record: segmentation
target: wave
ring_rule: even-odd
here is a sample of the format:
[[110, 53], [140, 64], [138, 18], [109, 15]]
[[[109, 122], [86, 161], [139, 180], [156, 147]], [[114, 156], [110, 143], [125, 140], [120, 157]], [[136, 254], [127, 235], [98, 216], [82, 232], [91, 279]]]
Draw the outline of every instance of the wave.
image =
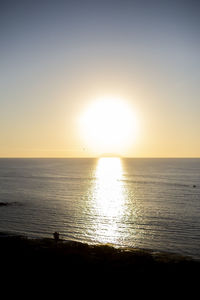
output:
[[18, 175], [6, 175], [0, 176], [0, 178], [16, 178], [17, 176], [18, 180], [20, 178], [30, 179], [34, 179], [39, 180], [37, 179], [48, 180], [50, 179], [55, 180], [61, 180], [65, 179], [70, 180], [82, 180], [91, 181], [97, 179], [94, 177], [76, 177], [60, 176], [48, 176], [50, 175], [44, 176], [28, 175], [29, 176], [23, 175], [16, 174]]
[[181, 187], [196, 187], [198, 186], [189, 184], [177, 183], [168, 182], [160, 181], [151, 181], [145, 180], [147, 181], [139, 180], [135, 180], [124, 179], [120, 180], [120, 181], [124, 182], [138, 184], [153, 185], [157, 184], [156, 185], [160, 184], [163, 185], [167, 185]]

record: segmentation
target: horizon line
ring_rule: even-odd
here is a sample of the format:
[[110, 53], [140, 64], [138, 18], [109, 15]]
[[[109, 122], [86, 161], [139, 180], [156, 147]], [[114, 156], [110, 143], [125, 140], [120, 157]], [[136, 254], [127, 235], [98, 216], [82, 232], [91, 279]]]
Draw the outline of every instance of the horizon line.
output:
[[200, 156], [134, 156], [119, 156], [115, 155], [117, 156], [88, 156], [82, 157], [84, 156], [78, 156], [74, 157], [66, 156], [61, 157], [55, 156], [50, 157], [46, 156], [45, 157], [35, 156], [26, 157], [16, 156], [7, 156], [9, 157], [4, 156], [0, 157], [0, 159], [66, 159], [64, 158], [69, 159], [87, 159], [92, 158], [90, 159], [109, 158], [115, 158], [139, 159], [200, 159]]

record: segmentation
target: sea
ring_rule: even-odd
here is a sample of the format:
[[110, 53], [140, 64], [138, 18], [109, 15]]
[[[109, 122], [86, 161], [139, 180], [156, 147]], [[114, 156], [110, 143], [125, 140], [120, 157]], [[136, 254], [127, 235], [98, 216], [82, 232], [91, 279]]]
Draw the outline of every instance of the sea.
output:
[[148, 249], [157, 252], [169, 252], [189, 256], [196, 259], [200, 259], [200, 159], [174, 158], [132, 158], [103, 157], [99, 158], [48, 158], [16, 159], [0, 158], [0, 234], [23, 235], [29, 238], [36, 238], [53, 237], [53, 232], [58, 231], [62, 239], [76, 241], [91, 244], [108, 244], [117, 247]]

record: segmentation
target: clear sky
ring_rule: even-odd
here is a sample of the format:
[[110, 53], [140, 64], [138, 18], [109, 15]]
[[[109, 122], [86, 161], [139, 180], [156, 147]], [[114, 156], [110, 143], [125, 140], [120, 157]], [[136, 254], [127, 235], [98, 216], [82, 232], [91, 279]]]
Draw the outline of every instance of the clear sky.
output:
[[[88, 142], [82, 139], [79, 121], [83, 113], [93, 102], [102, 97], [121, 98], [129, 107], [138, 119], [137, 137], [119, 154], [131, 157], [200, 157], [200, 2], [191, 0], [185, 1], [145, 1], [141, 0], [89, 1], [80, 0], [62, 1], [36, 1], [12, 1], [6, 0], [0, 2], [0, 157], [84, 157], [100, 155], [101, 149], [94, 150]], [[133, 140], [130, 133], [129, 140]]]

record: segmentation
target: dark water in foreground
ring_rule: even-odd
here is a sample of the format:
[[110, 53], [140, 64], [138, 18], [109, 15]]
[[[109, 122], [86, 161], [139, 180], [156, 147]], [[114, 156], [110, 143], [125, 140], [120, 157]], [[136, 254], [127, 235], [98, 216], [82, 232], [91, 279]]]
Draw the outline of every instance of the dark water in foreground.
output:
[[119, 246], [146, 248], [162, 251], [166, 251], [189, 255], [196, 258], [200, 258], [200, 159], [134, 159], [102, 158], [100, 159], [0, 159], [0, 231], [20, 234], [24, 234], [30, 237], [50, 237], [55, 230], [60, 232], [62, 238], [90, 243], [109, 243]]

